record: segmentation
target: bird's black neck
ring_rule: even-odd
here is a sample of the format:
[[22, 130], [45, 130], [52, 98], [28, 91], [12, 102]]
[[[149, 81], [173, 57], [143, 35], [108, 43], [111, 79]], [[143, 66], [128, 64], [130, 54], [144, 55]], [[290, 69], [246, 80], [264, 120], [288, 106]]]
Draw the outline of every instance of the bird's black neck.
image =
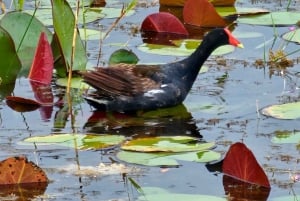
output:
[[186, 84], [186, 89], [188, 92], [191, 88], [195, 80], [196, 79], [201, 68], [204, 63], [215, 49], [219, 46], [216, 42], [212, 41], [210, 37], [209, 37], [205, 39], [195, 51], [194, 53], [193, 53], [188, 57], [180, 62], [181, 63], [183, 67], [182, 72], [182, 78], [187, 80], [185, 82]]

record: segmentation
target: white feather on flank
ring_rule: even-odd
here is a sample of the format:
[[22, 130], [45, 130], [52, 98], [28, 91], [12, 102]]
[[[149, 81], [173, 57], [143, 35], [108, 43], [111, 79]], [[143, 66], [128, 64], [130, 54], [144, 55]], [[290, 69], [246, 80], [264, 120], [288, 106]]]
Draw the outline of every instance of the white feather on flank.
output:
[[164, 93], [165, 93], [164, 90], [158, 89], [152, 89], [154, 90], [150, 90], [144, 93], [144, 96], [147, 97], [154, 97], [155, 94]]

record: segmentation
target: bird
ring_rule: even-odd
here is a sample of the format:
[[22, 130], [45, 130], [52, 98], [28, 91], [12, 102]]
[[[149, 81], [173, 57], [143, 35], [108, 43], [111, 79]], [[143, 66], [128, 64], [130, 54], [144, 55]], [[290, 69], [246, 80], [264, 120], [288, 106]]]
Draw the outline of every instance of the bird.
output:
[[181, 60], [175, 62], [158, 65], [126, 64], [122, 63], [106, 67], [96, 67], [95, 69], [86, 71], [80, 73], [84, 82], [91, 86], [94, 90], [88, 94], [84, 95], [84, 99], [93, 107], [97, 110], [126, 113], [130, 113], [140, 111], [147, 111], [162, 108], [172, 107], [181, 104], [185, 99], [192, 87], [204, 62], [205, 62], [214, 50], [220, 46], [229, 44], [236, 47], [243, 48], [243, 44], [236, 38], [233, 35], [228, 28], [215, 28], [206, 34], [200, 44], [191, 55]]

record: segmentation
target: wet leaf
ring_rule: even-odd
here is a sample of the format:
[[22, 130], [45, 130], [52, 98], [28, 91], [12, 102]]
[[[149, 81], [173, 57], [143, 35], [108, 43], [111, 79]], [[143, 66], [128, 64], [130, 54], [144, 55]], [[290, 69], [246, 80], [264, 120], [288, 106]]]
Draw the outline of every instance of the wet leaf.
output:
[[200, 143], [197, 138], [186, 136], [160, 136], [156, 137], [153, 137], [137, 138], [129, 141], [120, 147], [124, 150], [130, 151], [147, 152], [183, 152], [194, 151], [207, 150], [212, 148], [216, 145], [212, 142], [208, 143]]
[[300, 132], [288, 131], [282, 131], [280, 132], [279, 131], [275, 132], [275, 134], [277, 136], [272, 137], [272, 142], [275, 143], [292, 143], [296, 144], [300, 143]]
[[[41, 22], [34, 17], [26, 13], [20, 12], [9, 12], [3, 16], [3, 17], [0, 21], [0, 25], [9, 33], [13, 40], [19, 57], [22, 63], [22, 66], [28, 70], [32, 63], [35, 51], [41, 32], [45, 32], [49, 41], [53, 40], [52, 39], [52, 34], [48, 28], [44, 26]], [[26, 32], [24, 39], [22, 38]], [[28, 71], [25, 75], [27, 76]]]
[[208, 195], [194, 194], [185, 194], [175, 193], [171, 193], [164, 189], [156, 187], [142, 187], [141, 192], [142, 195], [138, 197], [138, 201], [159, 201], [174, 200], [175, 197], [177, 199], [175, 200], [194, 201], [208, 201], [206, 200], [213, 201], [226, 201], [227, 199], [225, 198]]
[[300, 102], [293, 102], [291, 103], [281, 104], [277, 105], [273, 105], [266, 107], [261, 110], [262, 114], [268, 116], [279, 119], [284, 119], [288, 120], [291, 119], [295, 119], [300, 118]]
[[286, 33], [282, 35], [282, 38], [288, 41], [290, 41], [300, 44], [300, 29], [297, 29]]
[[188, 36], [188, 33], [184, 26], [178, 18], [171, 14], [166, 12], [161, 12], [157, 13], [151, 14], [146, 17], [142, 23], [141, 27], [141, 31], [145, 32], [146, 31], [159, 32], [172, 33], [184, 35]]
[[21, 63], [15, 49], [14, 43], [11, 37], [4, 29], [0, 27], [0, 63], [1, 69], [0, 67], [0, 72], [1, 84], [0, 82], [1, 87], [1, 91], [5, 91], [2, 87], [8, 88], [5, 85], [14, 83], [21, 68]]
[[223, 161], [223, 168], [222, 166], [223, 173], [229, 176], [237, 179], [247, 183], [258, 185], [263, 187], [270, 188], [270, 184], [268, 179], [264, 171], [258, 163], [255, 157], [251, 151], [242, 143], [234, 143], [236, 144], [231, 145]]
[[206, 27], [225, 27], [226, 23], [224, 19], [217, 13], [214, 7], [211, 3], [206, 0], [187, 0], [184, 6], [183, 13], [183, 18], [185, 23], [197, 26]]
[[109, 59], [109, 65], [120, 64], [118, 63], [134, 64], [138, 63], [139, 60], [137, 56], [131, 51], [124, 49], [120, 49], [112, 53], [112, 54]]
[[44, 171], [39, 167], [32, 162], [28, 161], [27, 158], [23, 157], [12, 157], [4, 160], [0, 162], [0, 185], [20, 184], [31, 183], [48, 183], [48, 179]]
[[286, 12], [273, 12], [268, 14], [264, 14], [252, 16], [244, 16], [237, 19], [238, 23], [250, 24], [255, 25], [263, 25], [274, 26], [272, 25], [280, 26], [284, 26], [293, 25], [297, 23], [300, 17], [300, 13], [298, 12], [294, 12], [288, 11]]
[[[66, 71], [70, 70], [71, 67], [73, 71], [74, 70], [82, 70], [86, 68], [87, 59], [85, 49], [78, 33], [76, 38], [75, 49], [75, 53], [74, 60], [75, 61], [71, 62], [72, 58], [72, 51], [73, 37], [75, 22], [75, 18], [73, 12], [66, 0], [53, 0], [51, 1], [53, 8], [52, 10], [53, 18], [54, 31], [58, 40], [58, 43], [61, 48], [61, 53], [64, 59], [66, 66]], [[70, 65], [73, 64], [73, 66]]]
[[264, 14], [269, 13], [269, 11], [265, 9], [260, 8], [256, 8], [238, 7], [227, 7], [221, 6], [219, 7], [215, 7], [215, 8], [217, 12], [220, 16], [225, 17], [233, 15], [240, 15], [238, 16], [247, 15], [251, 15]]
[[98, 30], [92, 29], [85, 29], [81, 28], [80, 30], [79, 28], [79, 32], [82, 39], [86, 41], [89, 40], [98, 40], [102, 39], [105, 34], [105, 33], [102, 32]]
[[[89, 85], [83, 82], [82, 78], [78, 77], [73, 77], [71, 80], [70, 88], [71, 86], [71, 88], [80, 89], [85, 89], [92, 88]], [[68, 83], [68, 78], [59, 78], [56, 80], [56, 84], [59, 86], [63, 87], [67, 87]]]
[[50, 45], [47, 39], [45, 32], [42, 32], [40, 36], [38, 44], [35, 53], [33, 61], [28, 77], [30, 79], [47, 85], [51, 83], [52, 78], [54, 61], [53, 60], [52, 50]]
[[6, 102], [9, 107], [18, 112], [28, 112], [33, 111], [40, 107], [41, 105], [40, 103], [34, 100], [21, 97], [13, 96], [7, 96], [6, 98]]
[[118, 160], [119, 159], [125, 161], [129, 163], [138, 164], [148, 166], [161, 166], [176, 167], [180, 165], [175, 159], [166, 157], [166, 156], [170, 155], [167, 153], [146, 153], [127, 151], [121, 151], [117, 153]]
[[207, 151], [194, 152], [180, 153], [176, 153], [176, 154], [168, 152], [146, 153], [130, 151], [120, 151], [117, 155], [118, 159], [130, 163], [148, 166], [161, 166], [176, 167], [180, 165], [179, 161], [201, 162], [204, 163], [219, 160], [221, 156], [221, 154], [213, 151], [209, 151], [205, 150]]
[[29, 143], [35, 143], [36, 146], [42, 145], [46, 145], [57, 144], [61, 146], [63, 146], [75, 148], [83, 150], [90, 149], [95, 149], [97, 150], [102, 149], [106, 149], [115, 146], [119, 144], [125, 140], [125, 136], [115, 135], [101, 135], [85, 134], [87, 135], [79, 134], [52, 134], [54, 135], [44, 136], [39, 136], [27, 138], [23, 141]]

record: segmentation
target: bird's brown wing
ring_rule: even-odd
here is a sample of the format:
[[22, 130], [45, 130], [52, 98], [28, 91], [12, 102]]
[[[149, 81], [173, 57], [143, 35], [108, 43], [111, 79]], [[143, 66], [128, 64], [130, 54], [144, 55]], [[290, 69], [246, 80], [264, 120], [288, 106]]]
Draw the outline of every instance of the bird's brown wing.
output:
[[103, 68], [99, 67], [94, 70], [81, 73], [83, 77], [84, 81], [100, 92], [102, 95], [113, 96], [121, 96], [119, 95], [128, 96], [132, 96], [140, 94], [152, 89], [158, 88], [161, 84], [156, 82], [150, 77], [159, 70], [157, 66], [138, 66], [126, 64], [119, 64], [111, 67]]

